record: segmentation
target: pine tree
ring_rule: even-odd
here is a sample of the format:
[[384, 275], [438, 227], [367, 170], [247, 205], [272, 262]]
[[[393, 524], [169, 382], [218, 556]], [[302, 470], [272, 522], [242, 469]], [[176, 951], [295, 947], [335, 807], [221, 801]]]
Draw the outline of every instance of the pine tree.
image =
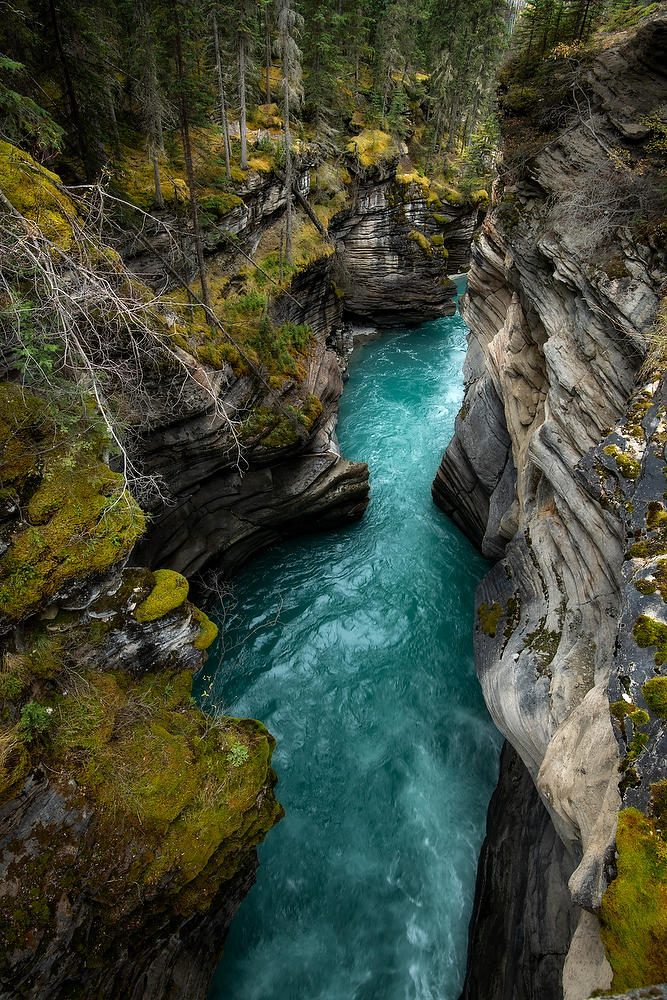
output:
[[184, 158], [186, 170], [196, 255], [204, 305], [210, 310], [210, 301], [203, 252], [203, 242], [199, 220], [191, 142], [190, 127], [190, 81], [187, 74], [182, 23], [183, 12], [180, 6], [179, 0], [175, 0], [173, 6], [175, 37], [175, 51], [180, 110], [180, 119]]
[[236, 38], [236, 48], [238, 81], [239, 121], [241, 152], [240, 167], [246, 170], [248, 165], [247, 156], [247, 81], [250, 57], [252, 49], [255, 7], [254, 0], [237, 0], [233, 8], [233, 16], [237, 19]]

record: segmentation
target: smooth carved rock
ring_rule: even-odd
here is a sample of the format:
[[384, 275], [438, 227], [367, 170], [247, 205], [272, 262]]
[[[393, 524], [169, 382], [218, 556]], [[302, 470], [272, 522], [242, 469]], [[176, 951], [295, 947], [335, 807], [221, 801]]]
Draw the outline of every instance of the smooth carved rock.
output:
[[[543, 149], [512, 187], [495, 196], [512, 207], [511, 224], [498, 205], [489, 214], [473, 247], [473, 262], [462, 310], [470, 328], [463, 409], [433, 485], [434, 498], [490, 557], [501, 558], [477, 590], [476, 666], [490, 714], [526, 766], [573, 865], [567, 876], [571, 902], [593, 914], [612, 875], [616, 818], [621, 803], [618, 766], [632, 739], [632, 724], [613, 725], [608, 703], [627, 699], [644, 711], [642, 687], [655, 665], [656, 644], [640, 650], [632, 633], [640, 613], [665, 623], [664, 604], [654, 579], [656, 530], [648, 527], [652, 501], [664, 507], [664, 390], [647, 387], [640, 416], [633, 415], [632, 397], [666, 276], [664, 252], [655, 241], [636, 242], [628, 229], [612, 234], [613, 251], [629, 262], [624, 277], [609, 277], [583, 247], [567, 216], [567, 200], [583, 169], [606, 168], [606, 154], [584, 123], [575, 124]], [[597, 138], [611, 148], [654, 108], [665, 86], [667, 18], [658, 12], [628, 44], [603, 50], [589, 73], [588, 85]], [[596, 926], [577, 912], [579, 929], [567, 967], [567, 1000], [583, 1000], [593, 989], [609, 987], [609, 972], [595, 938]], [[647, 807], [650, 782], [667, 777], [664, 726], [651, 716], [647, 749], [640, 753], [624, 789], [624, 803]], [[496, 995], [516, 996], [512, 971], [504, 966], [502, 987], [469, 971], [465, 995], [470, 1000]], [[574, 925], [562, 926], [557, 948], [561, 971]], [[479, 929], [478, 951], [496, 947], [489, 930]], [[527, 996], [556, 996], [558, 991], [542, 994], [536, 970], [533, 987], [526, 984]], [[552, 835], [536, 832], [531, 848], [540, 860], [540, 838]], [[626, 556], [637, 539], [645, 545], [634, 560]], [[534, 934], [538, 917], [522, 924], [523, 934]], [[488, 444], [509, 439], [510, 463], [504, 450]], [[482, 406], [491, 426], [483, 433]]]

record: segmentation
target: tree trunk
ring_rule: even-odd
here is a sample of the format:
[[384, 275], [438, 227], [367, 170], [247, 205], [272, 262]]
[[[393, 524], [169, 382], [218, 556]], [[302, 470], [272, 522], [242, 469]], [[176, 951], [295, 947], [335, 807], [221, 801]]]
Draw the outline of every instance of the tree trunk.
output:
[[113, 157], [118, 161], [121, 156], [121, 145], [113, 97], [110, 86], [107, 79], [104, 88], [104, 97], [108, 116], [111, 124], [112, 146]]
[[441, 140], [441, 131], [443, 116], [443, 110], [444, 102], [441, 100], [438, 107], [433, 143], [433, 155], [437, 154], [440, 150]]
[[463, 138], [463, 143], [464, 149], [468, 144], [470, 138], [474, 132], [476, 126], [481, 93], [478, 89], [476, 93], [472, 111], [467, 118]]
[[266, 82], [266, 103], [271, 105], [271, 84], [270, 80], [271, 58], [271, 39], [269, 13], [269, 0], [265, 0], [264, 13], [265, 39]]
[[[461, 100], [466, 80], [466, 74], [464, 69], [462, 69], [460, 82], [452, 108], [449, 125], [449, 130], [447, 142], [447, 148], [451, 150], [453, 140], [457, 130], [458, 115]], [[466, 54], [462, 63], [462, 67], [468, 67], [472, 46], [472, 41], [467, 46]]]
[[161, 187], [159, 168], [159, 153], [152, 143], [149, 150], [149, 156], [153, 166], [155, 197], [155, 207], [159, 209], [164, 209], [164, 200]]
[[225, 167], [227, 180], [231, 180], [230, 149], [230, 145], [224, 86], [220, 55], [217, 18], [214, 10], [212, 20], [215, 60], [216, 72], [219, 94], [221, 124], [223, 131], [223, 141], [225, 157]]
[[202, 299], [206, 307], [207, 315], [207, 322], [211, 323], [211, 318], [209, 314], [210, 304], [203, 252], [201, 233], [199, 222], [195, 188], [195, 182], [190, 138], [188, 101], [185, 85], [185, 75], [180, 24], [176, 7], [176, 47], [177, 69], [181, 99], [181, 124], [185, 165], [190, 197], [190, 203], [198, 268], [202, 291]]
[[241, 150], [241, 169], [247, 169], [247, 145], [246, 122], [246, 99], [245, 76], [246, 37], [243, 32], [239, 32], [238, 37], [238, 76], [239, 98], [239, 118]]

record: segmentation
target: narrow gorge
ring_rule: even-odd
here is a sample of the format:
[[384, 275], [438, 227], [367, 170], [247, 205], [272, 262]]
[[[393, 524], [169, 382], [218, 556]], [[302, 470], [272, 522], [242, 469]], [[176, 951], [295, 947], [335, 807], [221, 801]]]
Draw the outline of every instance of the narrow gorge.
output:
[[638, 8], [623, 0], [455, 4], [246, 3], [16, 0], [0, 33], [0, 1000], [272, 1000], [585, 1000], [592, 996], [667, 996], [667, 619], [665, 158], [667, 154], [667, 17], [664, 2]]

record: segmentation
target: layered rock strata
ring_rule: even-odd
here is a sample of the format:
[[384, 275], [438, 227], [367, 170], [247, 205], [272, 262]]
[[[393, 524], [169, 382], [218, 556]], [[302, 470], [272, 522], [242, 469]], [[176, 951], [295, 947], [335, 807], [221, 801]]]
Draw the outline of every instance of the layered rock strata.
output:
[[[665, 461], [661, 378], [637, 379], [666, 280], [664, 244], [659, 226], [632, 229], [609, 226], [596, 253], [572, 217], [581, 206], [577, 199], [593, 172], [598, 188], [614, 173], [614, 155], [636, 162], [646, 155], [647, 121], [664, 95], [667, 18], [657, 13], [612, 42], [579, 77], [580, 100], [568, 109], [568, 130], [550, 136], [518, 167], [509, 163], [475, 248], [463, 313], [471, 329], [464, 372], [466, 393], [452, 439], [433, 484], [434, 499], [491, 558], [499, 559], [477, 592], [475, 646], [477, 670], [492, 717], [523, 763], [550, 818], [528, 802], [528, 785], [515, 803], [504, 773], [489, 816], [490, 832], [479, 873], [477, 917], [472, 932], [473, 955], [494, 948], [518, 956], [519, 972], [505, 965], [482, 976], [470, 969], [465, 997], [558, 996], [576, 1000], [612, 983], [595, 916], [615, 871], [618, 808], [636, 804], [658, 815], [654, 789], [666, 778], [661, 703], [650, 694], [663, 682], [661, 635], [665, 614], [659, 583]], [[549, 921], [552, 948], [547, 982], [541, 978], [544, 921], [524, 892], [526, 853], [537, 870], [556, 873], [543, 901], [560, 897], [563, 911], [577, 917]], [[498, 840], [507, 827], [504, 810], [532, 812], [500, 870]], [[526, 900], [526, 917], [517, 930], [496, 926], [484, 916], [516, 906], [515, 890]], [[617, 984], [623, 986], [622, 962], [602, 921]], [[560, 840], [558, 868], [552, 866], [555, 833]]]
[[[341, 331], [353, 317], [368, 317], [379, 327], [420, 322], [453, 312], [455, 287], [445, 274], [466, 267], [478, 209], [430, 200], [422, 182], [401, 177], [396, 157], [371, 169], [356, 168], [346, 205], [330, 221], [325, 252], [292, 277], [289, 293], [278, 294], [269, 305], [274, 323], [309, 324], [315, 339], [308, 352], [306, 372], [298, 382], [286, 378], [277, 388], [251, 374], [239, 376], [226, 369], [214, 377], [215, 406], [210, 397], [193, 392], [175, 408], [165, 405], [157, 427], [142, 443], [142, 461], [147, 472], [160, 477], [170, 498], [169, 505], [155, 509], [148, 534], [137, 551], [138, 560], [192, 574], [213, 560], [226, 572], [233, 572], [255, 552], [296, 532], [329, 528], [361, 516], [368, 501], [368, 470], [364, 463], [351, 463], [341, 456], [335, 433], [344, 364]], [[283, 444], [245, 437], [240, 454], [229, 425], [255, 410], [282, 412], [312, 396], [321, 401], [321, 411], [307, 431], [297, 425], [297, 435]], [[233, 226], [240, 212], [245, 222], [236, 231], [250, 255], [260, 235], [283, 209], [286, 200], [276, 194], [274, 177], [251, 189], [252, 212], [236, 207], [219, 227]], [[309, 173], [303, 170], [299, 177], [302, 195], [309, 195]], [[202, 382], [212, 377], [202, 371], [195, 377]], [[210, 233], [209, 248], [213, 253], [217, 240]]]

